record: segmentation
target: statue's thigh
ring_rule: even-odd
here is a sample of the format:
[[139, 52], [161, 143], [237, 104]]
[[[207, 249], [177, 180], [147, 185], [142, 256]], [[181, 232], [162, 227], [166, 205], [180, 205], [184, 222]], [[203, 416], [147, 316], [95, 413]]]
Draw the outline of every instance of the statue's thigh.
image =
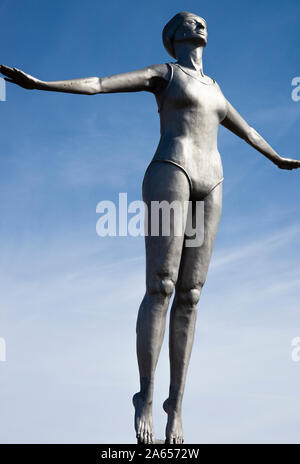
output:
[[[188, 237], [184, 240], [177, 284], [177, 288], [185, 290], [192, 288], [201, 288], [205, 282], [219, 224], [222, 211], [222, 184], [219, 184], [203, 201], [204, 205], [203, 212], [198, 218], [195, 218], [196, 208], [193, 208], [193, 224], [197, 232], [196, 237], [201, 237], [201, 244], [198, 246], [187, 246]], [[189, 239], [189, 244], [193, 243]]]
[[[167, 277], [176, 283], [182, 253], [186, 215], [184, 208], [184, 202], [188, 202], [190, 193], [189, 183], [187, 177], [181, 169], [169, 163], [158, 162], [150, 165], [146, 172], [143, 183], [143, 199], [146, 206], [145, 217], [146, 215], [147, 233], [145, 237], [146, 253], [146, 278], [147, 288], [155, 286], [156, 280]], [[167, 220], [160, 215], [158, 234], [152, 233], [158, 230], [156, 226], [158, 215], [153, 211], [157, 211], [153, 206], [155, 201], [157, 208], [158, 202], [165, 202], [165, 212], [168, 216], [168, 208], [175, 200], [179, 206], [178, 212], [181, 210], [180, 220], [182, 220], [183, 230], [179, 236], [176, 227], [178, 224], [178, 219], [172, 212], [170, 216], [170, 228], [167, 227], [167, 235], [163, 235], [162, 224], [162, 220]], [[168, 221], [164, 224], [168, 225]]]

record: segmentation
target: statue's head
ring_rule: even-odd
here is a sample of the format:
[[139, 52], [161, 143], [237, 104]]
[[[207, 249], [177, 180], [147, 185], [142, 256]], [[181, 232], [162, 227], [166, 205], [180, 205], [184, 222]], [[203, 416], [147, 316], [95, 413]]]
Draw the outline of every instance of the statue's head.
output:
[[206, 21], [201, 17], [195, 14], [188, 12], [180, 12], [173, 17], [164, 27], [162, 35], [163, 43], [167, 51], [173, 58], [177, 59], [175, 51], [175, 46], [176, 42], [191, 41], [199, 45], [206, 46], [207, 42], [207, 28]]

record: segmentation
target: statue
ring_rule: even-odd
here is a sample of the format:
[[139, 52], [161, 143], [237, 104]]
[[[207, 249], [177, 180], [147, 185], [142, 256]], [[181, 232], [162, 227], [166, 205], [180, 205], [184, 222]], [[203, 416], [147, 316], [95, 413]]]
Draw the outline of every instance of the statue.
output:
[[185, 247], [185, 235], [175, 236], [173, 228], [169, 236], [145, 236], [146, 258], [146, 292], [139, 309], [136, 328], [137, 338], [137, 355], [140, 378], [140, 391], [133, 396], [135, 412], [135, 427], [138, 443], [155, 443], [152, 420], [152, 407], [154, 375], [164, 335], [167, 312], [171, 295], [175, 292], [170, 314], [169, 354], [170, 358], [170, 382], [169, 395], [162, 406], [167, 414], [166, 442], [179, 444], [184, 442], [181, 416], [182, 402], [188, 366], [192, 349], [198, 302], [205, 281], [222, 210], [222, 185], [223, 175], [221, 158], [217, 146], [217, 134], [220, 123], [249, 144], [280, 168], [290, 170], [300, 167], [300, 161], [280, 157], [272, 148], [239, 114], [225, 97], [216, 81], [203, 73], [202, 55], [207, 42], [207, 25], [205, 20], [197, 15], [187, 12], [182, 12], [175, 15], [163, 28], [163, 43], [168, 53], [177, 61], [149, 66], [142, 69], [101, 78], [96, 77], [50, 82], [42, 81], [19, 70], [2, 65], [0, 70], [7, 80], [24, 88], [91, 95], [104, 93], [145, 91], [153, 93], [157, 101], [161, 124], [161, 136], [156, 152], [146, 171], [143, 182], [143, 200], [147, 206], [153, 201], [204, 201], [204, 241], [199, 247]]

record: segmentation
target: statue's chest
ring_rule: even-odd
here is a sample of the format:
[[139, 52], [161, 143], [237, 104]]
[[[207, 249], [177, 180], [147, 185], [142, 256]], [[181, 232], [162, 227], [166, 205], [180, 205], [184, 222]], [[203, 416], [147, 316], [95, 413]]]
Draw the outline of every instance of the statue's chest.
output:
[[165, 104], [169, 109], [180, 110], [180, 109], [193, 110], [207, 115], [216, 113], [222, 120], [226, 110], [226, 104], [225, 99], [215, 83], [210, 84], [206, 84], [195, 78], [186, 74], [180, 70], [175, 69], [173, 77], [168, 89], [165, 99]]

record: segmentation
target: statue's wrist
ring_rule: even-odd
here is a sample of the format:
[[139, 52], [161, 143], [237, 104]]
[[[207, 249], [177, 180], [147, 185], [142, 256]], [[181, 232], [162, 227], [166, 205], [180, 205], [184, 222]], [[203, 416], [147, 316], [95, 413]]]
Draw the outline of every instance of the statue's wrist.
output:
[[282, 157], [278, 155], [277, 155], [274, 160], [274, 163], [277, 164], [282, 161]]
[[268, 156], [268, 157], [270, 160], [271, 161], [275, 164], [277, 165], [281, 160], [282, 162], [282, 160], [281, 156], [280, 156], [276, 154], [275, 154], [271, 156]]
[[42, 90], [46, 89], [47, 85], [47, 83], [43, 81], [39, 80], [36, 80], [34, 87], [34, 89], [38, 90]]

